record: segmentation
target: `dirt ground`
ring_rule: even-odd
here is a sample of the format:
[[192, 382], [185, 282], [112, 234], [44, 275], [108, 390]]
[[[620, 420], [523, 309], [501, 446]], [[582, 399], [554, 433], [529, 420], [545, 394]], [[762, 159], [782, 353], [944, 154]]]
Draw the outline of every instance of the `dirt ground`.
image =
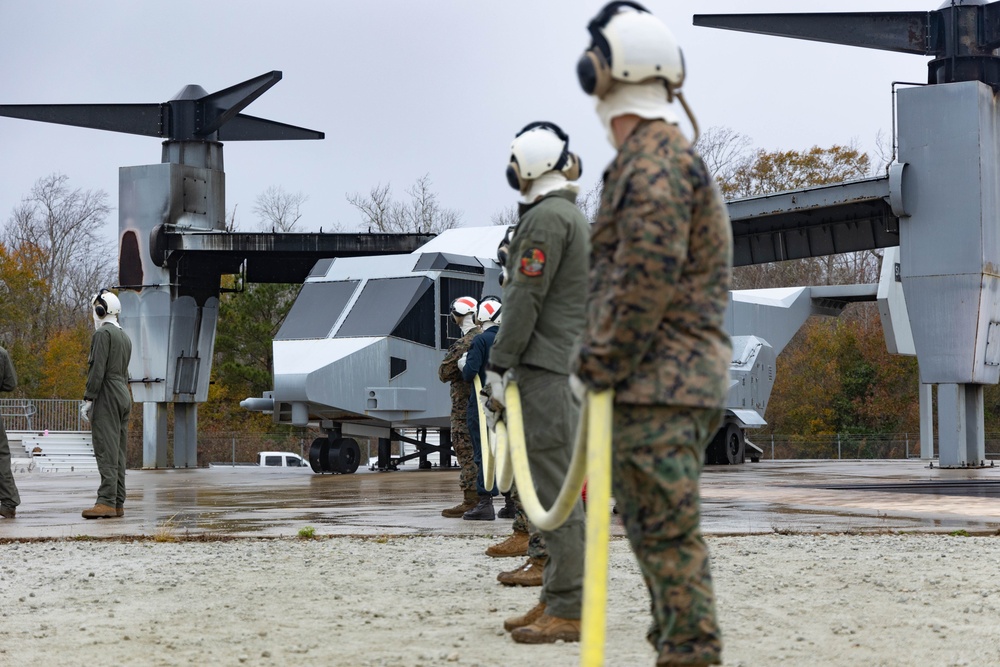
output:
[[[482, 552], [495, 538], [481, 536], [337, 537], [172, 542], [72, 539], [0, 543], [0, 665], [337, 665], [366, 667], [454, 665], [490, 667], [579, 665], [578, 645], [523, 646], [513, 643], [502, 629], [502, 620], [532, 607], [538, 589], [505, 588], [494, 580], [499, 570], [514, 567], [520, 560], [487, 558]], [[849, 535], [774, 534], [709, 538], [727, 665], [922, 665], [971, 666], [1000, 664], [1000, 592], [995, 585], [1000, 571], [998, 538], [903, 534]], [[643, 638], [649, 618], [646, 592], [626, 542], [617, 537], [611, 542], [606, 666], [653, 665], [655, 655]]]

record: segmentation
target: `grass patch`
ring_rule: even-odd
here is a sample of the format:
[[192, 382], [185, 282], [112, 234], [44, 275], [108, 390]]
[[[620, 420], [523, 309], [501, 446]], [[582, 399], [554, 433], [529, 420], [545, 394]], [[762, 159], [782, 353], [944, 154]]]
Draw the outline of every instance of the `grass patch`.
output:
[[316, 535], [315, 532], [315, 528], [311, 526], [306, 526], [298, 530], [298, 538], [306, 540], [315, 539]]

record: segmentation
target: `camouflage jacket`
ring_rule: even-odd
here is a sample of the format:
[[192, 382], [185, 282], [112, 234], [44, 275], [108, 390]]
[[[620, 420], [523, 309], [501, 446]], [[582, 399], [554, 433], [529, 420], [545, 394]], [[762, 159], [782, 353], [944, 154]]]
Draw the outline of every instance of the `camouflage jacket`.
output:
[[525, 364], [564, 374], [570, 372], [585, 321], [585, 296], [590, 249], [588, 222], [575, 204], [575, 192], [565, 189], [552, 192], [533, 204], [520, 206], [520, 219], [511, 239], [506, 267], [508, 278], [503, 287], [503, 315], [497, 337], [490, 354], [490, 364], [506, 369]]
[[475, 326], [451, 345], [439, 367], [438, 375], [441, 382], [450, 382], [450, 394], [453, 406], [464, 406], [468, 403], [471, 392], [471, 384], [465, 381], [462, 374], [457, 365], [458, 359], [470, 349], [472, 342], [478, 334], [482, 333], [482, 328]]
[[725, 205], [709, 171], [676, 126], [660, 121], [643, 121], [627, 139], [605, 173], [603, 193], [593, 233], [587, 325], [579, 358], [578, 376], [590, 387], [615, 389], [617, 403], [724, 407], [732, 346], [723, 326], [731, 274], [733, 236]]

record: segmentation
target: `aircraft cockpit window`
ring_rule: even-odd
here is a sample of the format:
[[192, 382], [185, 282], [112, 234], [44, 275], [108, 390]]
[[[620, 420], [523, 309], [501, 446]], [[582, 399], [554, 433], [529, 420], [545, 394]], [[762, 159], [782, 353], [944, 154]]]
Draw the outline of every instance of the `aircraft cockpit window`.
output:
[[433, 280], [426, 277], [406, 277], [369, 280], [335, 337], [378, 336], [393, 336], [434, 347], [435, 320]]
[[441, 325], [441, 349], [446, 349], [454, 342], [462, 337], [462, 332], [451, 316], [450, 311], [451, 305], [455, 299], [464, 296], [470, 296], [478, 301], [483, 291], [483, 281], [445, 277], [441, 277], [440, 282], [440, 293], [439, 314]]
[[275, 337], [276, 340], [312, 339], [327, 338], [358, 285], [359, 281], [338, 281], [336, 282], [308, 282], [304, 284], [296, 300]]

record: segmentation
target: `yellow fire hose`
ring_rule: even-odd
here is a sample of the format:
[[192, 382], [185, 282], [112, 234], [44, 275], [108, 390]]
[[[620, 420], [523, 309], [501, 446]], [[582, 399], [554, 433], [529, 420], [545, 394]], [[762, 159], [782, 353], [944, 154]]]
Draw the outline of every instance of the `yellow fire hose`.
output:
[[583, 611], [581, 626], [581, 664], [585, 667], [603, 666], [606, 629], [608, 550], [610, 522], [611, 448], [613, 394], [611, 390], [587, 394], [583, 404], [573, 453], [564, 483], [551, 509], [546, 510], [539, 501], [532, 478], [526, 450], [520, 396], [516, 381], [511, 380], [505, 389], [506, 409], [505, 421], [497, 423], [497, 470], [505, 465], [499, 443], [506, 440], [520, 499], [531, 522], [541, 530], [553, 531], [565, 522], [579, 497], [585, 479], [588, 487], [588, 505], [595, 510], [587, 513]]
[[483, 403], [484, 398], [481, 396], [482, 386], [480, 378], [477, 372], [473, 381], [479, 419], [479, 428], [481, 457], [483, 469], [483, 478], [486, 491], [492, 491], [494, 482], [495, 445], [492, 439], [485, 417]]
[[539, 501], [532, 478], [526, 448], [520, 395], [516, 381], [511, 379], [505, 390], [506, 408], [506, 422], [511, 460], [520, 500], [529, 519], [540, 530], [553, 531], [563, 524], [579, 500], [586, 473], [587, 462], [585, 449], [587, 400], [581, 411], [581, 419], [572, 456], [564, 483], [552, 507], [547, 511]]

